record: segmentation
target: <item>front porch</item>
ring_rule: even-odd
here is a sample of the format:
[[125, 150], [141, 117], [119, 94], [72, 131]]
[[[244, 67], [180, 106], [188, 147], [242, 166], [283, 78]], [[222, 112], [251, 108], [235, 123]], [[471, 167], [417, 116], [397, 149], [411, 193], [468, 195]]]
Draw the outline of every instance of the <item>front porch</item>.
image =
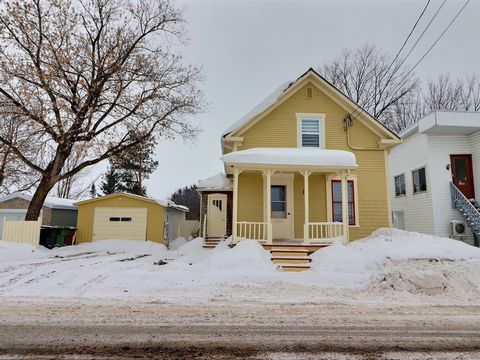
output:
[[[353, 200], [353, 183], [349, 180], [352, 176], [350, 170], [356, 168], [355, 158], [353, 154], [342, 151], [315, 150], [316, 160], [289, 164], [285, 156], [275, 159], [270, 156], [266, 165], [253, 161], [248, 161], [241, 157], [237, 161], [227, 154], [223, 160], [233, 176], [232, 236], [234, 244], [242, 240], [254, 240], [260, 242], [269, 250], [273, 246], [309, 246], [317, 248], [336, 242], [348, 242], [351, 209]], [[349, 154], [354, 159], [334, 161], [338, 152]], [[311, 149], [287, 149], [300, 154], [312, 154]], [[325, 161], [325, 152], [334, 157]], [[234, 153], [244, 153], [254, 149]], [[274, 154], [276, 149], [268, 149]]]

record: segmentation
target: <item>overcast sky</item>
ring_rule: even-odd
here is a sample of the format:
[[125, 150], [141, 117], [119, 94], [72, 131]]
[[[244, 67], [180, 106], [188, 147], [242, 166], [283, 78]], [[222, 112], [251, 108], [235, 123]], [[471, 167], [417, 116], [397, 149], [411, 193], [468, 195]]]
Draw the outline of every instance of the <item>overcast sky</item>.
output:
[[[220, 140], [221, 133], [232, 123], [239, 119], [283, 82], [295, 79], [310, 67], [316, 68], [336, 57], [343, 48], [355, 48], [367, 42], [374, 43], [383, 49], [394, 54], [398, 51], [425, 4], [426, 0], [411, 1], [309, 0], [178, 0], [173, 2], [185, 9], [189, 42], [182, 50], [186, 63], [203, 67], [204, 82], [200, 84], [209, 105], [209, 111], [190, 120], [202, 130], [194, 143], [185, 143], [181, 140], [159, 144], [157, 152], [158, 168], [148, 182], [148, 196], [164, 198], [181, 186], [193, 184], [202, 179], [222, 171]], [[480, 1], [472, 0], [451, 28], [415, 71], [423, 81], [448, 72], [453, 76], [463, 76], [475, 72], [480, 73], [479, 64], [480, 51], [479, 30]], [[407, 62], [411, 67], [422, 56], [464, 3], [464, 0], [449, 0]], [[422, 30], [442, 1], [432, 0], [423, 20], [418, 26]]]

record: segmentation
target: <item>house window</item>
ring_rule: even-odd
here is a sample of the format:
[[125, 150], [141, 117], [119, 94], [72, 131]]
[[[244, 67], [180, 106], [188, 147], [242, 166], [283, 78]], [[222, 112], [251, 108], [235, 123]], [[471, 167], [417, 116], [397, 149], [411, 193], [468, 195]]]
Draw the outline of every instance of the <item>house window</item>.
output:
[[275, 185], [271, 187], [271, 218], [286, 218], [286, 186], [282, 185]]
[[412, 171], [413, 183], [413, 193], [425, 192], [427, 189], [426, 176], [425, 167]]
[[[341, 180], [331, 180], [332, 204], [332, 218], [334, 222], [342, 222], [342, 199]], [[354, 180], [347, 180], [348, 198], [348, 208], [349, 212], [348, 215], [349, 221], [349, 225], [356, 225], [355, 203], [354, 184]]]
[[310, 118], [301, 118], [301, 147], [323, 147], [321, 136], [321, 123], [320, 119]]
[[395, 187], [395, 196], [397, 197], [404, 196], [406, 195], [405, 180], [405, 175], [403, 174], [399, 175], [394, 177]]

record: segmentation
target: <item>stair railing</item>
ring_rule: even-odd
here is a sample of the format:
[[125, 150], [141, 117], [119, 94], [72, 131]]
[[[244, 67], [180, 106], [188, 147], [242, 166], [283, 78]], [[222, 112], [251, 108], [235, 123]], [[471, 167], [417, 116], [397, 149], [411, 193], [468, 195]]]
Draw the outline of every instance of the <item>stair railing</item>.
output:
[[462, 214], [476, 236], [480, 236], [480, 214], [478, 211], [473, 205], [451, 181], [450, 185], [451, 193], [452, 207], [459, 210], [463, 210]]

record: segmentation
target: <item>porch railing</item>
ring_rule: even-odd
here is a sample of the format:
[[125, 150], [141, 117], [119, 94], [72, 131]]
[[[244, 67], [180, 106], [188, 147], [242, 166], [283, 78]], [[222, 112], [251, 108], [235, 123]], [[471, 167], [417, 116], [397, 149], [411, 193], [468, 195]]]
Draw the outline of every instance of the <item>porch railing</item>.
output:
[[248, 239], [251, 240], [264, 241], [266, 242], [268, 238], [268, 234], [267, 229], [268, 227], [266, 222], [247, 222], [243, 221], [237, 223], [237, 234], [238, 240]]
[[343, 223], [339, 222], [311, 222], [305, 225], [308, 227], [308, 238], [303, 240], [307, 243], [313, 243], [317, 242], [322, 243], [331, 243], [337, 241], [344, 241], [344, 230]]

